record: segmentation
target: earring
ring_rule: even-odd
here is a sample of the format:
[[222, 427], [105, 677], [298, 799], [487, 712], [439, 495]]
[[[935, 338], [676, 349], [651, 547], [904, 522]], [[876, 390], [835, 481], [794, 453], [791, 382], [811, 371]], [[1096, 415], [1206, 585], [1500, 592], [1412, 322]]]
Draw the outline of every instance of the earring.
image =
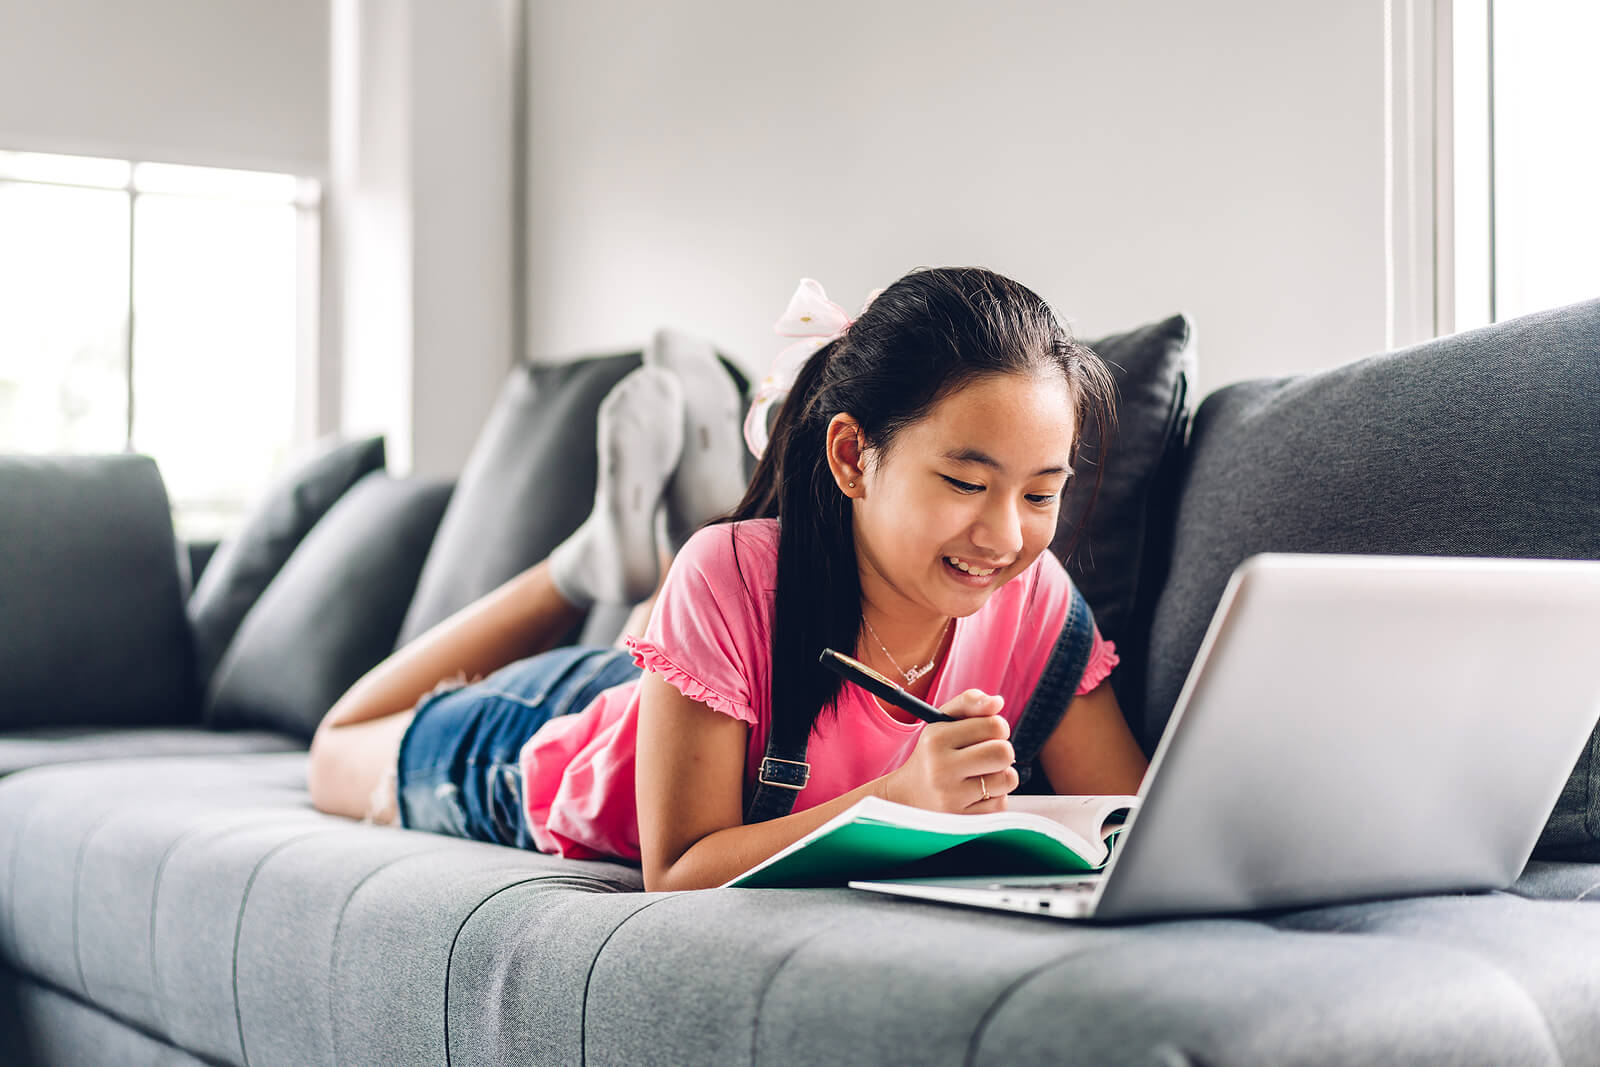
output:
[[854, 488], [856, 484], [853, 480], [847, 484], [850, 488]]

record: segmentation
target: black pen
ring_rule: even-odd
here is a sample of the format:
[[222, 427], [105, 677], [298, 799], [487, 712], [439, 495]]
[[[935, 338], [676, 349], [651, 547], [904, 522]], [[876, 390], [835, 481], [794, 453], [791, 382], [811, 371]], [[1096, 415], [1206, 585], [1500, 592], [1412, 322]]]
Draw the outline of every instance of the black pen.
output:
[[884, 700], [930, 723], [957, 721], [857, 660], [829, 648], [824, 648], [819, 659], [820, 663], [846, 680], [853, 682]]

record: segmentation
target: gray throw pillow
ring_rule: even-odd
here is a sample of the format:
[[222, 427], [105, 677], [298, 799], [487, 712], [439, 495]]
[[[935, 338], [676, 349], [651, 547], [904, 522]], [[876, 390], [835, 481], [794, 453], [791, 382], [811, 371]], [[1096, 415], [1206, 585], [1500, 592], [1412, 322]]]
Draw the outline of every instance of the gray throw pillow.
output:
[[244, 618], [212, 680], [205, 703], [205, 721], [216, 728], [265, 727], [309, 739], [324, 714], [347, 689], [391, 652], [424, 559], [452, 491], [449, 481], [392, 478], [383, 471], [373, 471], [346, 492], [304, 538]]
[[[1064, 499], [1053, 548], [1093, 610], [1100, 633], [1116, 644], [1121, 661], [1110, 680], [1129, 721], [1137, 721], [1143, 697], [1149, 623], [1156, 598], [1165, 579], [1177, 478], [1192, 410], [1189, 386], [1196, 372], [1196, 355], [1191, 322], [1181, 314], [1133, 330], [1086, 343], [1108, 364], [1117, 384], [1117, 425], [1112, 441], [1101, 442], [1097, 426], [1086, 427], [1072, 486]], [[1090, 511], [1096, 463], [1105, 464], [1099, 493]], [[1069, 557], [1066, 545], [1088, 510], [1088, 521]]]
[[[641, 365], [641, 353], [635, 352], [551, 365], [523, 364], [512, 370], [466, 462], [435, 539], [398, 640], [405, 643], [543, 559], [581, 524], [592, 508], [597, 476], [596, 424], [600, 402], [621, 378]], [[602, 605], [592, 612], [587, 629], [581, 621], [562, 640], [609, 643], [626, 616], [626, 608]], [[748, 383], [724, 357], [723, 363], [743, 395]]]
[[[1169, 572], [1154, 618], [1144, 716], [1132, 723], [1147, 754], [1159, 740], [1231, 571], [1248, 556], [1264, 551], [1598, 559], [1600, 551], [1600, 301], [1590, 301], [1435, 340], [1316, 374], [1239, 383], [1209, 394], [1195, 414]], [[1541, 853], [1562, 849], [1600, 860], [1600, 738], [1600, 731], [1569, 781], [1540, 844]], [[1508, 628], [1504, 675], [1508, 694], [1516, 691], [1516, 629]]]
[[371, 471], [385, 468], [384, 438], [380, 436], [346, 442], [319, 441], [309, 458], [293, 467], [273, 485], [249, 515], [238, 533], [220, 543], [190, 595], [187, 608], [194, 635], [197, 691], [203, 692], [242, 620], [306, 534], [351, 485]]
[[121, 725], [193, 722], [198, 715], [191, 682], [192, 646], [184, 608], [169, 501], [155, 461], [144, 455], [115, 454], [88, 456], [0, 455], [0, 729], [71, 724]]

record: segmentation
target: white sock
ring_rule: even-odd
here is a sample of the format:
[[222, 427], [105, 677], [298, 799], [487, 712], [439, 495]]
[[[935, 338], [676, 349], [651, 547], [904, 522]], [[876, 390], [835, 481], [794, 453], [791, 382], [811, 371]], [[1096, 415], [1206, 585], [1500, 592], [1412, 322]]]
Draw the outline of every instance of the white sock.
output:
[[743, 411], [739, 391], [708, 341], [673, 329], [659, 329], [644, 352], [644, 364], [669, 369], [682, 383], [685, 409], [682, 454], [665, 494], [669, 543], [675, 552], [702, 523], [732, 510], [743, 497], [747, 486], [744, 469]]
[[682, 452], [683, 390], [677, 378], [659, 367], [642, 366], [621, 379], [600, 404], [597, 428], [598, 474], [593, 510], [581, 527], [549, 554], [549, 575], [560, 593], [575, 606], [586, 607], [595, 602], [634, 604], [650, 597], [660, 576], [654, 519], [664, 490]]

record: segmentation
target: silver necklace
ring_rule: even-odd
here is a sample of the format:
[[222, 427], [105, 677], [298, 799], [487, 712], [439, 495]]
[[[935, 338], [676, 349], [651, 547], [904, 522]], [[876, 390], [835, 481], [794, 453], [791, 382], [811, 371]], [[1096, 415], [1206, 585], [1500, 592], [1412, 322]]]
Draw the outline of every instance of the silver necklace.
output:
[[933, 655], [927, 663], [908, 670], [900, 667], [889, 652], [874, 628], [863, 613], [863, 621], [888, 660], [904, 678], [907, 685], [911, 685], [932, 670], [937, 659], [939, 651], [953, 618], [948, 618], [935, 647]]

